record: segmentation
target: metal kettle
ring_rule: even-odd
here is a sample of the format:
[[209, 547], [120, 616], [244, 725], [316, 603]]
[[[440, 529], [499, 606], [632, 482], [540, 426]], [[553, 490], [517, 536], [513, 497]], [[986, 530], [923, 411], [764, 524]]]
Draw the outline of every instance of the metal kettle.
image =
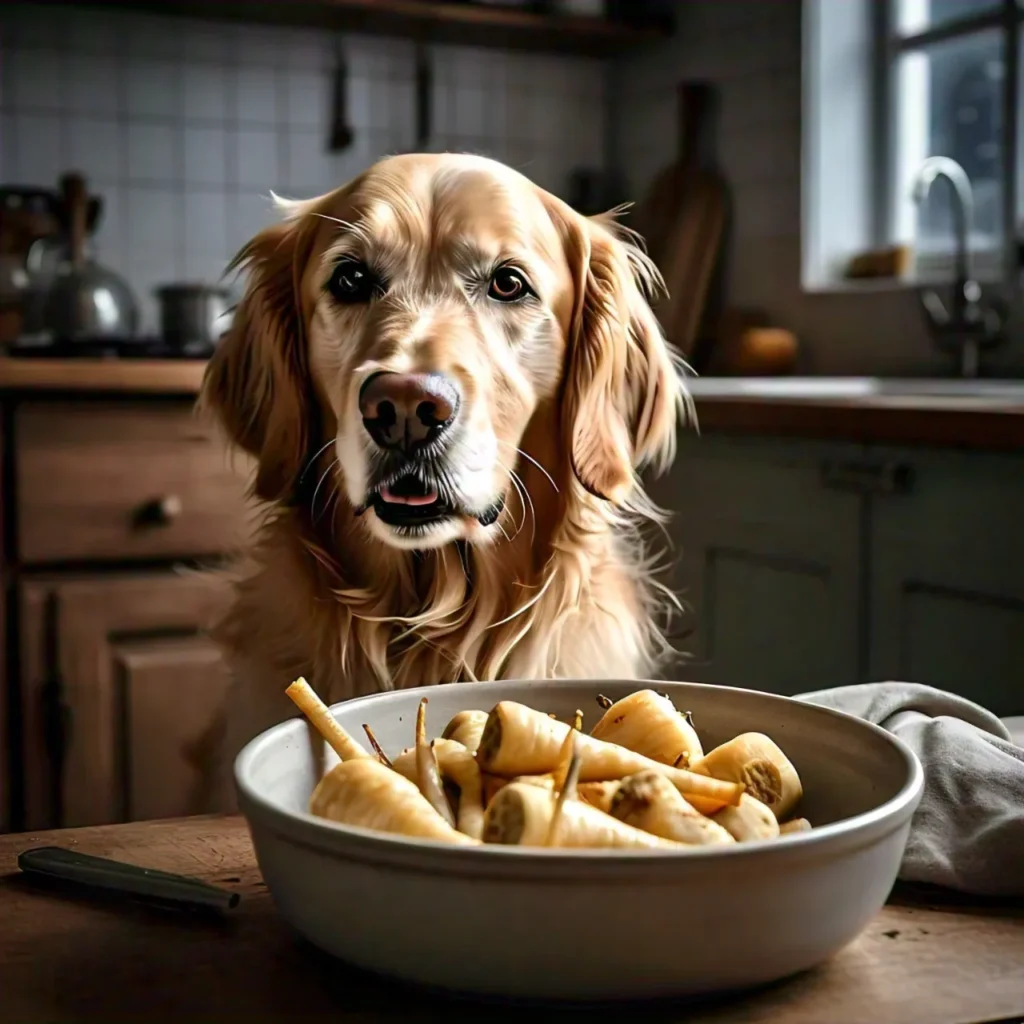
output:
[[73, 172], [61, 178], [62, 210], [67, 236], [62, 254], [48, 281], [41, 298], [40, 327], [56, 341], [69, 342], [100, 340], [131, 340], [136, 334], [138, 323], [138, 308], [132, 290], [122, 277], [86, 253], [86, 240], [90, 220], [96, 220], [96, 201], [88, 198], [84, 177]]

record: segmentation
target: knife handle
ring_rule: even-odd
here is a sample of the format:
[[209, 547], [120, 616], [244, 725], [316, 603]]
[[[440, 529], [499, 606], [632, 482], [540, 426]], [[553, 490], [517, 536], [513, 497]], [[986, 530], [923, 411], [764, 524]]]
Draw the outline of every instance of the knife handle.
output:
[[227, 911], [237, 906], [240, 900], [239, 894], [175, 874], [139, 867], [110, 859], [93, 856], [49, 845], [25, 851], [18, 856], [18, 867], [30, 876], [71, 883], [87, 889], [127, 895], [150, 903], [186, 910]]

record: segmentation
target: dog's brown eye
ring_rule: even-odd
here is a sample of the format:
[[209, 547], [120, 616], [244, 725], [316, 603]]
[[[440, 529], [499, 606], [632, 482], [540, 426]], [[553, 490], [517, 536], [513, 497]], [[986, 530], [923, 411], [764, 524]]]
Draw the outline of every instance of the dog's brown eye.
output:
[[376, 274], [361, 261], [350, 259], [342, 259], [335, 267], [327, 284], [327, 288], [337, 302], [349, 304], [367, 302], [383, 293], [383, 286]]
[[491, 279], [488, 290], [488, 297], [505, 302], [515, 301], [529, 294], [530, 289], [523, 275], [513, 267], [502, 267], [495, 271]]

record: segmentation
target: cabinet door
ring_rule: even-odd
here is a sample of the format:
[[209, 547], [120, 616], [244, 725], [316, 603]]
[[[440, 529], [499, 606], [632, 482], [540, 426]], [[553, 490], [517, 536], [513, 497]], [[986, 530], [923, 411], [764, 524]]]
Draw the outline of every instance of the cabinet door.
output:
[[228, 811], [234, 808], [218, 805], [210, 768], [223, 736], [228, 674], [219, 652], [207, 638], [194, 637], [116, 642], [112, 647], [122, 722], [121, 761], [125, 768], [122, 793], [118, 794], [125, 820], [147, 820]]
[[77, 826], [218, 810], [211, 796], [213, 767], [211, 754], [220, 728], [226, 673], [215, 650], [202, 632], [228, 596], [222, 583], [211, 576], [168, 572], [116, 577], [27, 581], [22, 586], [24, 753], [26, 827]]
[[[7, 598], [10, 582], [5, 563], [6, 526], [4, 500], [0, 496], [0, 834], [11, 828], [15, 780], [20, 777], [15, 761], [8, 708], [13, 699], [9, 672], [10, 648], [6, 641], [8, 625], [7, 618], [8, 611]], [[0, 415], [0, 487], [4, 478], [4, 440], [3, 417]]]
[[9, 730], [8, 705], [12, 697], [8, 690], [7, 675], [7, 662], [10, 656], [8, 647], [5, 640], [7, 628], [7, 613], [6, 602], [8, 583], [2, 564], [0, 564], [0, 833], [6, 832], [11, 828], [14, 781], [21, 776], [16, 769]]
[[877, 460], [910, 467], [914, 476], [907, 494], [872, 499], [870, 534], [871, 677], [876, 680], [909, 680], [928, 684], [967, 696], [1001, 715], [1024, 714], [1024, 457], [950, 451], [913, 452], [878, 449]]
[[856, 682], [860, 679], [859, 648], [860, 528], [862, 501], [857, 495], [826, 489], [821, 482], [823, 460], [853, 457], [856, 451], [839, 446], [716, 435], [684, 441], [671, 476], [650, 488], [655, 499], [673, 514], [668, 528], [674, 545], [672, 586], [686, 606], [678, 648], [684, 653], [669, 669], [674, 677], [790, 694], [806, 690]]

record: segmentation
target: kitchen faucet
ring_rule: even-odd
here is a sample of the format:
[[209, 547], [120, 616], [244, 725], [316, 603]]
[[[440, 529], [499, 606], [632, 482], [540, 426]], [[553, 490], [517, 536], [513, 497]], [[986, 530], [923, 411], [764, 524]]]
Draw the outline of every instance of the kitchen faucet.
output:
[[941, 176], [950, 184], [956, 242], [955, 277], [950, 306], [946, 305], [935, 290], [925, 288], [920, 295], [929, 329], [940, 349], [958, 354], [960, 377], [973, 378], [978, 375], [981, 350], [995, 346], [1005, 340], [1004, 329], [1007, 317], [1007, 305], [997, 300], [983, 301], [981, 287], [972, 274], [970, 243], [973, 214], [973, 193], [968, 175], [960, 164], [947, 157], [933, 156], [923, 162], [914, 181], [912, 195], [914, 202], [920, 205], [926, 199], [935, 180]]

